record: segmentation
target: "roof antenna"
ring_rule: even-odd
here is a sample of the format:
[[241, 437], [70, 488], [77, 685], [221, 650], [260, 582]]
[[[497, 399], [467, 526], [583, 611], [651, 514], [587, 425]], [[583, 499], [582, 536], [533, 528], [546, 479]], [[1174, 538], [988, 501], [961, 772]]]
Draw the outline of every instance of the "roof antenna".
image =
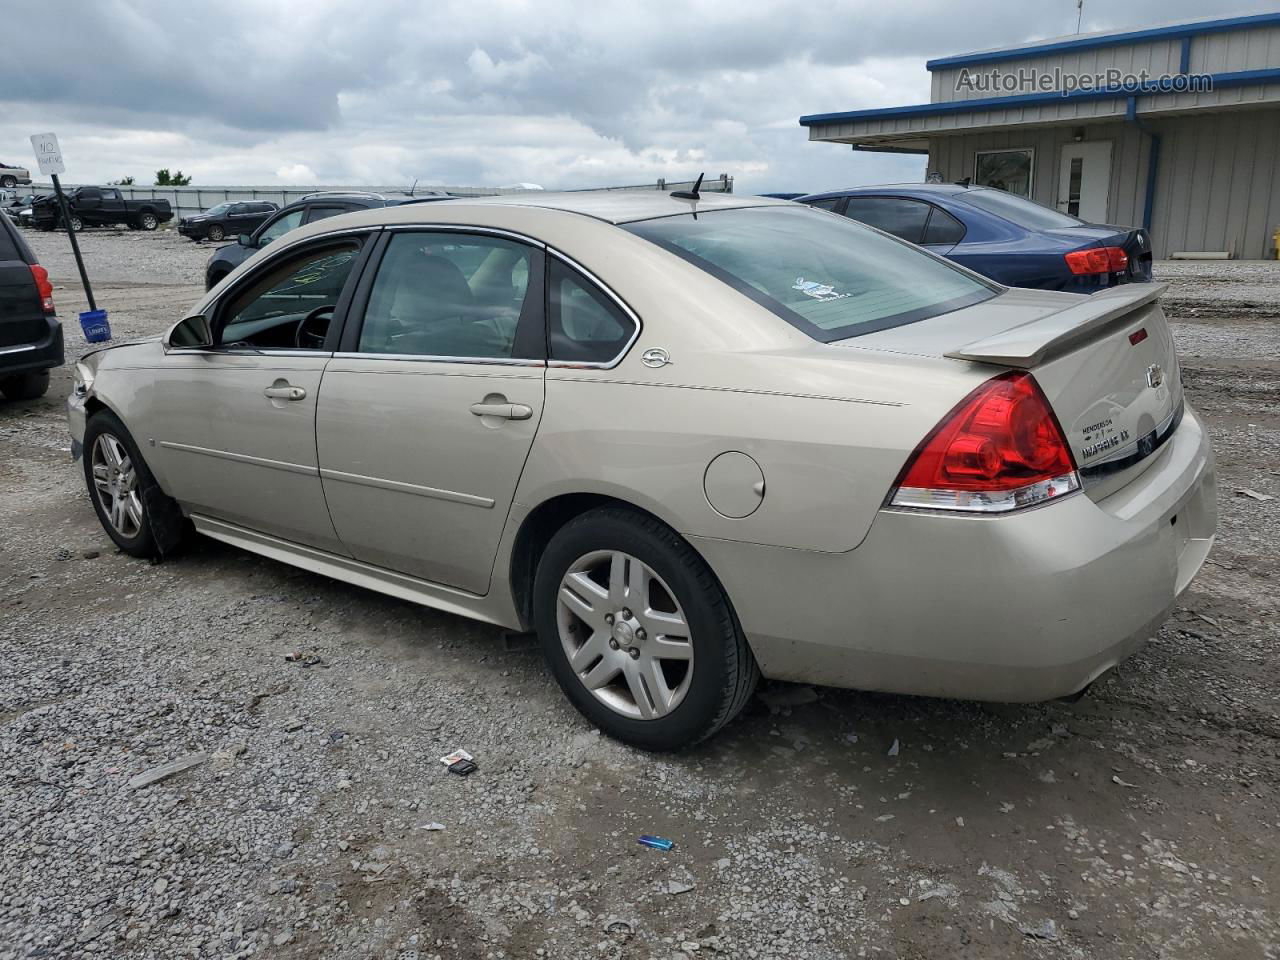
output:
[[704, 176], [704, 172], [701, 172], [695, 182], [691, 191], [674, 191], [670, 193], [670, 197], [691, 201], [694, 205], [691, 211], [694, 219], [697, 219], [696, 203], [700, 200], [700, 189]]
[[954, 182], [955, 185], [960, 186], [966, 188], [970, 187], [972, 183], [972, 177], [970, 176], [960, 180]]

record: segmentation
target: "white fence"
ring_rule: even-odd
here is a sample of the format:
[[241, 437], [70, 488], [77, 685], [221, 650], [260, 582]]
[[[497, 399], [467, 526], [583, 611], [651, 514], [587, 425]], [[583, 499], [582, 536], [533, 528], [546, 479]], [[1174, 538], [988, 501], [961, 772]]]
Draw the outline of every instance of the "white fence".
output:
[[[330, 191], [404, 194], [409, 188], [407, 184], [390, 186], [281, 186], [225, 185], [172, 187], [158, 186], [119, 186], [125, 199], [168, 199], [173, 209], [175, 219], [201, 212], [216, 204], [228, 201], [263, 200], [282, 206], [308, 195]], [[465, 186], [431, 186], [419, 185], [415, 193], [422, 195], [442, 192], [458, 196], [483, 196], [530, 192], [527, 188], [513, 187], [500, 188]], [[691, 188], [694, 181], [658, 181], [649, 184], [596, 188], [588, 190], [629, 190], [670, 191]], [[718, 178], [704, 180], [702, 191], [732, 193], [733, 178], [722, 173]], [[52, 193], [52, 184], [34, 184], [28, 189], [36, 193]], [[63, 183], [64, 191], [79, 185]]]

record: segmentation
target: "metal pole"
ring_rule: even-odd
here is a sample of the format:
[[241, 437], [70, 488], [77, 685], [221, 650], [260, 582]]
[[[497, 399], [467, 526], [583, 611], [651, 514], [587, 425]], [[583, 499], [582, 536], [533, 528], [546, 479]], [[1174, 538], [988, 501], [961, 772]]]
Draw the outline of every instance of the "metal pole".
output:
[[72, 228], [65, 198], [57, 175], [52, 175], [52, 181], [59, 206], [63, 223], [69, 237], [90, 310], [95, 312], [97, 309], [75, 232]]

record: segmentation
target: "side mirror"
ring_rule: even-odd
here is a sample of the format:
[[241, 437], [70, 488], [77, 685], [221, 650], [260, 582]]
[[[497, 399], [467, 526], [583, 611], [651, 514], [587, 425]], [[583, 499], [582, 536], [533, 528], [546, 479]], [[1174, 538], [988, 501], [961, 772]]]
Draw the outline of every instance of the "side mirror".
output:
[[213, 338], [208, 318], [201, 314], [185, 317], [172, 327], [166, 336], [164, 342], [166, 347], [180, 349], [205, 348], [213, 346]]
[[238, 235], [237, 241], [240, 246], [249, 247], [253, 246], [251, 234], [241, 234]]

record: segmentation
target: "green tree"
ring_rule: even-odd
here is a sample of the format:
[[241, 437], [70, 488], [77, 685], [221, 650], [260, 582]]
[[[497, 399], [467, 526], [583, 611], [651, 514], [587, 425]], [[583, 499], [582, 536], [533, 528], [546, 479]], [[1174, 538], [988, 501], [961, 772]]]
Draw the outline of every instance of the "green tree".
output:
[[190, 184], [192, 180], [191, 176], [184, 175], [181, 170], [177, 170], [171, 173], [168, 168], [163, 168], [156, 171], [155, 181], [155, 185], [160, 186], [185, 186]]
[[135, 182], [135, 178], [132, 176], [124, 176], [115, 181], [109, 181], [109, 185], [124, 186], [132, 186]]

